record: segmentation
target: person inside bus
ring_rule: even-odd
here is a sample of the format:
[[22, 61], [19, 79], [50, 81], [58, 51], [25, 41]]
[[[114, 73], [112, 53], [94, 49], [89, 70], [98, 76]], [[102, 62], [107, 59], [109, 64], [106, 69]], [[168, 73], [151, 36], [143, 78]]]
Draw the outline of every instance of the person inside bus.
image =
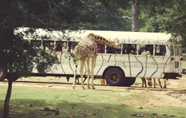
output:
[[39, 48], [34, 42], [33, 48], [35, 49], [39, 49]]
[[49, 49], [50, 51], [54, 51], [54, 43], [52, 41], [49, 45]]
[[123, 54], [129, 54], [126, 48], [124, 48]]
[[160, 49], [161, 55], [165, 55], [166, 54], [166, 50], [165, 45], [161, 45], [163, 46], [160, 46]]
[[45, 51], [49, 52], [48, 51], [50, 50], [48, 45], [45, 46]]
[[102, 45], [98, 45], [98, 53], [104, 53], [104, 50]]
[[160, 46], [158, 45], [156, 45], [155, 50], [155, 55], [161, 55]]
[[143, 56], [147, 56], [151, 55], [150, 51], [149, 51], [146, 49], [145, 48], [141, 54]]
[[62, 46], [62, 53], [68, 52], [67, 43], [65, 41]]
[[128, 44], [127, 50], [128, 54], [136, 54], [136, 50], [134, 46], [135, 45]]
[[57, 43], [55, 50], [56, 51], [62, 51], [62, 44], [61, 43]]

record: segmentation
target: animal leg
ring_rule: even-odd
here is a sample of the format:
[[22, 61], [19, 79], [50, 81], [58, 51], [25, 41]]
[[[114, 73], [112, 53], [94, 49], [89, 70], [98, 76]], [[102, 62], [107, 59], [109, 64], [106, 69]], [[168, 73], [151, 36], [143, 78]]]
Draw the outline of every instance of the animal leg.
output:
[[142, 82], [142, 87], [147, 87], [145, 78], [141, 78]]
[[87, 83], [87, 88], [90, 89], [90, 82], [89, 84], [90, 76], [90, 64], [89, 63], [90, 59], [88, 59], [86, 60], [87, 68], [87, 80], [88, 78]]
[[161, 88], [162, 88], [162, 86], [160, 78], [158, 78], [158, 81]]
[[73, 85], [73, 89], [75, 89], [76, 78], [77, 70], [77, 64], [75, 64], [74, 72]]
[[81, 81], [82, 88], [85, 89], [84, 87], [83, 76], [83, 69], [85, 65], [85, 59], [83, 60], [81, 60], [80, 67], [80, 69]]
[[94, 67], [96, 59], [96, 55], [95, 57], [92, 57], [91, 70], [91, 81], [92, 89], [95, 89], [94, 84], [93, 80], [94, 82]]
[[149, 88], [150, 87], [152, 87], [152, 78], [147, 78]]
[[156, 88], [156, 80], [157, 79], [153, 78], [154, 82], [154, 88]]
[[169, 79], [164, 79], [164, 87], [162, 88], [167, 88], [166, 84], [167, 86], [167, 80]]

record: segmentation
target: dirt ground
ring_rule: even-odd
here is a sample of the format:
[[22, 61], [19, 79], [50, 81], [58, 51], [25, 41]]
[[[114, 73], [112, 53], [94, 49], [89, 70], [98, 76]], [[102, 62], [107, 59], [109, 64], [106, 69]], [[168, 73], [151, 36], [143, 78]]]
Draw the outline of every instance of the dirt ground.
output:
[[[153, 96], [142, 101], [138, 100], [134, 101], [137, 103], [139, 103], [139, 102], [151, 105], [160, 106], [168, 107], [169, 106], [183, 107], [186, 108], [186, 77], [184, 74], [183, 77], [182, 77], [177, 80], [173, 80], [169, 79], [167, 82], [167, 88], [160, 88], [160, 86], [158, 86], [155, 88], [140, 88], [141, 84], [140, 82], [136, 82], [134, 86], [130, 88], [127, 88], [132, 92], [149, 92], [153, 93]], [[163, 80], [161, 80], [162, 82], [163, 84]]]
[[[157, 88], [152, 88], [146, 87], [148, 88], [142, 88], [141, 85], [141, 80], [139, 79], [130, 87], [120, 87], [106, 86], [102, 86], [100, 85], [100, 81], [98, 80], [95, 81], [96, 85], [96, 89], [107, 89], [111, 90], [118, 89], [116, 90], [123, 89], [121, 90], [125, 89], [133, 93], [139, 93], [150, 92], [154, 94], [149, 98], [149, 96], [147, 99], [143, 100], [136, 99], [135, 102], [133, 99], [132, 102], [137, 104], [139, 103], [143, 103], [151, 105], [160, 106], [165, 106], [163, 107], [171, 106], [182, 107], [186, 108], [186, 75], [183, 75], [182, 77], [176, 80], [171, 80], [171, 79], [167, 81], [167, 88], [159, 88], [161, 87], [157, 85]], [[16, 84], [20, 84], [25, 86], [29, 86], [34, 84], [35, 86], [48, 87], [61, 87], [72, 89], [72, 85], [71, 83], [67, 83], [63, 84], [64, 83], [63, 82], [58, 84], [51, 82], [54, 79], [51, 79], [51, 81], [44, 82], [42, 83], [35, 82], [35, 80], [32, 80], [31, 83], [25, 82], [25, 79], [19, 79], [19, 81], [13, 83]], [[0, 82], [0, 84], [7, 84], [7, 82]], [[60, 85], [62, 84], [64, 85], [62, 86]], [[65, 78], [64, 81], [66, 81]], [[49, 82], [51, 83], [46, 83]], [[81, 85], [76, 85], [79, 86]], [[26, 80], [28, 80], [27, 78]], [[162, 81], [163, 83], [163, 80]]]

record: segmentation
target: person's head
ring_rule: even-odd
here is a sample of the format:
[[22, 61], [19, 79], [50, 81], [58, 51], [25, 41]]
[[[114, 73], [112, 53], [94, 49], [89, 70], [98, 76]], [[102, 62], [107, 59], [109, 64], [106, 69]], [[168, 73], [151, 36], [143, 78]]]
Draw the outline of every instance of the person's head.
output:
[[63, 44], [63, 47], [67, 47], [67, 43], [65, 41]]

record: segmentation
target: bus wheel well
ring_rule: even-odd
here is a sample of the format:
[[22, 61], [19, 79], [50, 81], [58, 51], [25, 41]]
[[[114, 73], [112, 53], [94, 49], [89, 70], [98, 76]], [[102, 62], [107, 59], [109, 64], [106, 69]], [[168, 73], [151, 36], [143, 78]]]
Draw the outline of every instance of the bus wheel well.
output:
[[117, 66], [110, 66], [106, 68], [103, 73], [102, 77], [105, 79], [105, 75], [107, 71], [111, 68], [117, 68], [121, 70], [122, 70], [123, 74], [125, 75], [125, 74], [121, 68]]
[[136, 79], [135, 77], [125, 77], [125, 74], [123, 70], [121, 70], [123, 69], [117, 66], [111, 66], [107, 68], [106, 68], [103, 74], [103, 77], [106, 81], [108, 85], [113, 86], [129, 86], [133, 85]]

